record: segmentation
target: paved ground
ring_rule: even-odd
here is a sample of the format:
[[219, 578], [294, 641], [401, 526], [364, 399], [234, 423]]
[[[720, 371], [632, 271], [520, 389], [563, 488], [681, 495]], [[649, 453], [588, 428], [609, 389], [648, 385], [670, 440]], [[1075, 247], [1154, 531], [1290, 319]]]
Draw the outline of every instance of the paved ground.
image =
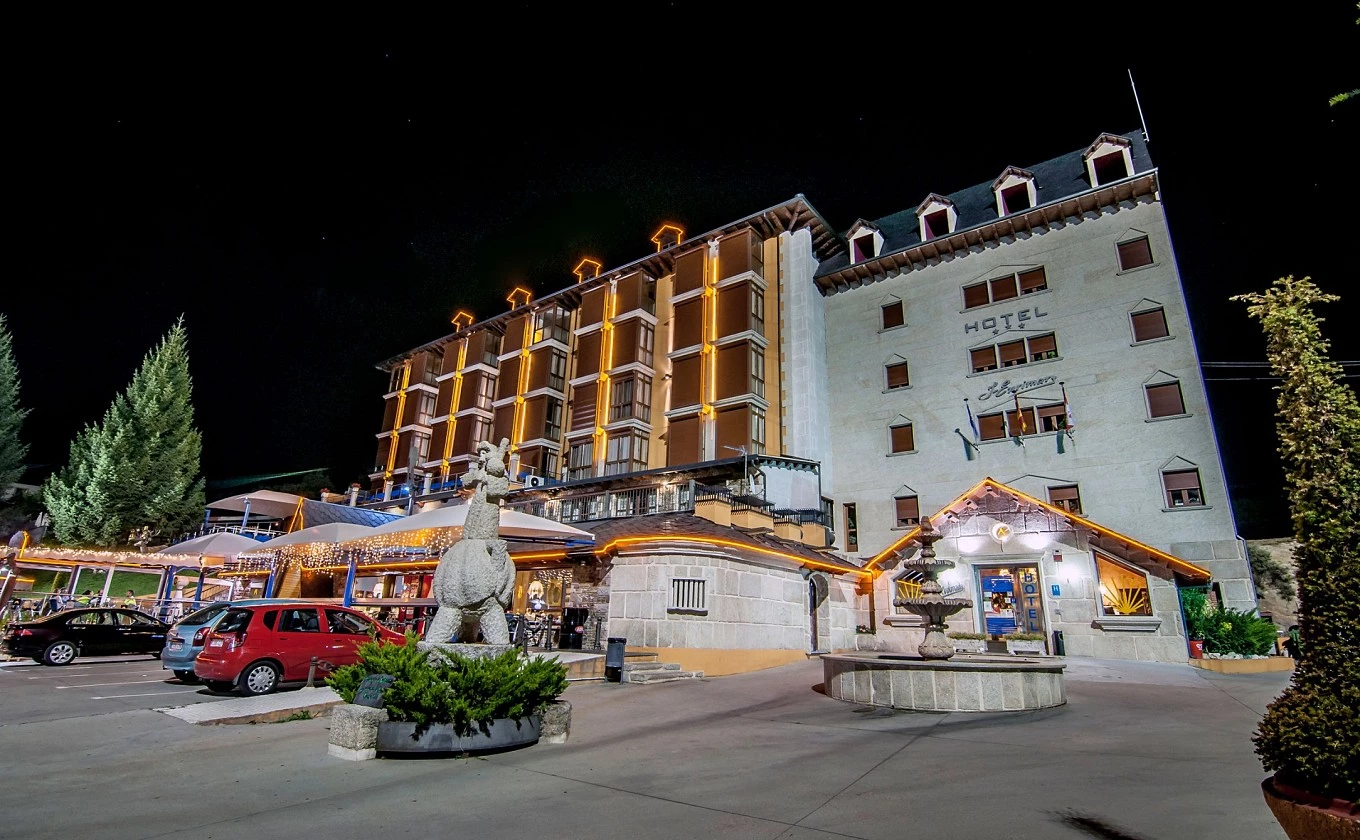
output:
[[[0, 726], [82, 717], [123, 710], [226, 700], [226, 695], [213, 694], [200, 685], [186, 685], [177, 680], [170, 671], [162, 669], [160, 661], [147, 655], [77, 660], [67, 667], [48, 667], [27, 661], [0, 666]], [[4, 833], [0, 822], [0, 837]]]
[[932, 715], [891, 713], [844, 704], [819, 694], [820, 663], [814, 661], [744, 676], [651, 686], [575, 683], [566, 694], [576, 707], [570, 741], [475, 759], [347, 762], [325, 756], [327, 719], [252, 726], [202, 727], [144, 710], [15, 725], [0, 704], [0, 752], [14, 772], [0, 788], [0, 834], [17, 837], [182, 838], [290, 837], [371, 838], [450, 836], [486, 838], [819, 838], [1142, 838], [1146, 840], [1278, 840], [1283, 837], [1258, 793], [1261, 772], [1248, 739], [1262, 708], [1287, 683], [1287, 674], [1224, 676], [1171, 665], [1136, 665], [1070, 660], [1069, 704], [1064, 708], [1014, 715]]

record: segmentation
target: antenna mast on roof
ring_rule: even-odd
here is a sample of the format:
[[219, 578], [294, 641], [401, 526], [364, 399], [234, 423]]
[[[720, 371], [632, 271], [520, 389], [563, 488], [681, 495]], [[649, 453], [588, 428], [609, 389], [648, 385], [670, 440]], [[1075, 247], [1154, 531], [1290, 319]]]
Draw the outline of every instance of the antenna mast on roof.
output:
[[1137, 109], [1138, 109], [1141, 127], [1145, 142], [1150, 144], [1150, 139], [1145, 120], [1136, 88], [1136, 85], [1133, 78], [1131, 68], [1127, 70], [1129, 76], [1131, 88], [1133, 92]]

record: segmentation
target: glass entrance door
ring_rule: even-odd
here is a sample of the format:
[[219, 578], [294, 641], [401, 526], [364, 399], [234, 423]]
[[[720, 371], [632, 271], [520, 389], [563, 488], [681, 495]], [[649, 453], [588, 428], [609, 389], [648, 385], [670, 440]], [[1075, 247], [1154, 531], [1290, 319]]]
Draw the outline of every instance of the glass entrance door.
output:
[[1011, 633], [1032, 633], [1044, 636], [1047, 645], [1041, 584], [1037, 564], [1020, 564], [1007, 566], [977, 567], [977, 586], [982, 631], [995, 639]]

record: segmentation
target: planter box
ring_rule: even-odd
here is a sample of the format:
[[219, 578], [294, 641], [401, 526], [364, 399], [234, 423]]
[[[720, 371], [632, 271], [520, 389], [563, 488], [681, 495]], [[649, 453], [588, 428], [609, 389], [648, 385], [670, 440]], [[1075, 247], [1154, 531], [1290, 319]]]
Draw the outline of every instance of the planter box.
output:
[[1041, 640], [1006, 640], [1008, 654], [1017, 655], [1045, 655], [1045, 643]]
[[526, 718], [514, 719], [497, 719], [488, 724], [484, 733], [478, 724], [468, 735], [459, 735], [451, 724], [432, 724], [416, 737], [417, 723], [385, 721], [379, 724], [377, 749], [378, 753], [457, 753], [496, 750], [527, 745], [538, 741], [540, 732], [540, 715], [533, 715]]
[[976, 653], [981, 654], [987, 652], [987, 639], [981, 639], [975, 640], [971, 639], [950, 639], [956, 653]]
[[1293, 671], [1296, 661], [1288, 657], [1273, 656], [1263, 659], [1189, 659], [1189, 664], [1195, 667], [1220, 673], [1231, 674], [1277, 672]]
[[1272, 776], [1262, 782], [1263, 794], [1270, 809], [1289, 840], [1321, 840], [1328, 837], [1338, 840], [1360, 837], [1360, 804], [1338, 799], [1327, 799], [1277, 783]]

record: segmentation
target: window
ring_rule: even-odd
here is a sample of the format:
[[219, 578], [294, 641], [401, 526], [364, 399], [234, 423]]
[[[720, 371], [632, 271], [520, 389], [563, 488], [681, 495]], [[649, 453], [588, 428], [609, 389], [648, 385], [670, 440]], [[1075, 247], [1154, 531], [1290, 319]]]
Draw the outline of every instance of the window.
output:
[[1145, 386], [1147, 397], [1148, 409], [1150, 418], [1156, 418], [1176, 416], [1186, 414], [1180, 385], [1177, 381], [1163, 384]]
[[478, 381], [478, 390], [474, 403], [476, 407], [486, 410], [491, 410], [494, 396], [496, 382], [495, 378], [487, 375], [481, 375]]
[[553, 350], [550, 356], [550, 365], [549, 376], [547, 385], [551, 389], [561, 392], [565, 391], [565, 378], [567, 359], [566, 352], [559, 350]]
[[650, 324], [644, 322], [639, 326], [640, 344], [639, 361], [643, 364], [649, 367], [654, 367], [654, 327]]
[[276, 610], [265, 611], [262, 619], [265, 626], [270, 630], [274, 630], [279, 612]]
[[671, 581], [669, 601], [666, 611], [670, 612], [706, 613], [706, 581], [702, 579], [686, 579], [676, 578]]
[[1048, 487], [1048, 494], [1049, 502], [1056, 507], [1078, 515], [1082, 514], [1078, 485], [1064, 485]]
[[1162, 473], [1163, 482], [1166, 494], [1168, 508], [1177, 508], [1195, 506], [1200, 506], [1204, 504], [1201, 488], [1199, 473], [1197, 469], [1168, 471]]
[[750, 355], [750, 372], [751, 382], [750, 393], [763, 398], [765, 394], [765, 364], [764, 353], [761, 348], [752, 345]]
[[1108, 153], [1095, 158], [1093, 162], [1097, 185], [1105, 184], [1128, 177], [1129, 173], [1123, 150]]
[[619, 380], [615, 383], [611, 392], [611, 399], [610, 422], [633, 417], [634, 395], [634, 380], [629, 378]]
[[361, 635], [367, 635], [375, 631], [371, 622], [354, 614], [335, 610], [327, 609], [326, 614], [329, 632], [338, 634]]
[[559, 475], [560, 465], [560, 454], [555, 450], [548, 449], [544, 451], [543, 470], [542, 475], [555, 478]]
[[593, 467], [593, 441], [588, 438], [581, 442], [572, 444], [569, 449], [568, 456], [568, 468], [567, 479], [571, 480], [592, 477], [594, 472]]
[[442, 368], [443, 360], [442, 355], [435, 353], [430, 353], [426, 355], [426, 359], [423, 376], [424, 383], [430, 385], [436, 385], [438, 376], [442, 374]]
[[926, 215], [923, 220], [924, 239], [931, 239], [947, 235], [951, 232], [949, 220], [949, 214], [947, 209], [941, 209]]
[[[551, 440], [559, 440], [562, 434], [562, 426], [563, 404], [562, 400], [552, 397], [547, 397], [545, 404], [544, 436]], [[555, 470], [550, 472], [545, 470], [545, 474], [555, 475]]]
[[[919, 570], [909, 569], [896, 576], [893, 580], [894, 585], [893, 590], [894, 596], [892, 600], [922, 597], [922, 584], [925, 578]], [[895, 613], [900, 614], [909, 614], [908, 610], [895, 604]]]
[[764, 454], [766, 450], [765, 425], [766, 416], [764, 411], [753, 406], [750, 410], [751, 430], [750, 429], [751, 454]]
[[1037, 406], [1037, 432], [1056, 432], [1067, 428], [1067, 421], [1066, 406], [1060, 403]]
[[1108, 616], [1152, 616], [1152, 612], [1146, 575], [1096, 552], [1096, 566], [1099, 583], [1102, 614]]
[[656, 280], [651, 278], [645, 278], [642, 287], [642, 307], [644, 311], [651, 315], [655, 315], [656, 307], [656, 291], [657, 287]]
[[764, 331], [765, 307], [764, 294], [759, 288], [752, 287], [750, 291], [751, 302], [751, 329], [756, 332], [763, 335]]
[[1011, 214], [1030, 209], [1029, 187], [1027, 183], [1021, 183], [1002, 190], [1001, 197], [1005, 214]]
[[92, 611], [87, 613], [79, 614], [68, 620], [67, 625], [72, 626], [107, 625], [113, 624], [112, 623], [109, 613], [102, 611]]
[[861, 262], [871, 259], [875, 256], [875, 245], [873, 233], [869, 233], [856, 237], [852, 240], [853, 258], [853, 262]]
[[119, 626], [130, 627], [141, 627], [154, 626], [155, 621], [147, 616], [132, 612], [120, 612], [113, 613], [114, 619]]
[[404, 372], [404, 366], [398, 366], [392, 370], [389, 383], [388, 393], [400, 390]]
[[903, 361], [890, 363], [885, 366], [887, 389], [890, 390], [909, 386], [909, 375], [907, 361]]
[[1002, 368], [1025, 364], [1027, 360], [1024, 338], [1019, 340], [996, 345]]
[[1153, 260], [1148, 238], [1146, 236], [1118, 244], [1118, 258], [1121, 272], [1152, 264]]
[[1013, 410], [1005, 412], [1005, 419], [1009, 435], [1013, 437], [1032, 434], [1037, 430], [1033, 408], [1026, 407], [1017, 411]]
[[492, 368], [498, 368], [499, 364], [498, 357], [500, 353], [502, 344], [502, 336], [498, 334], [487, 332], [485, 335], [483, 347], [482, 364]]
[[565, 344], [568, 340], [570, 313], [561, 306], [553, 306], [540, 310], [534, 314], [534, 330], [531, 342], [535, 344], [545, 340], [555, 340]]
[[1045, 268], [1041, 267], [1011, 274], [988, 281], [973, 284], [963, 288], [965, 310], [1004, 300], [1008, 300], [1047, 289]]
[[882, 317], [882, 329], [889, 329], [902, 326], [905, 322], [903, 305], [902, 301], [898, 300], [882, 305], [881, 309]]
[[434, 414], [436, 406], [436, 395], [421, 391], [416, 413], [415, 423], [422, 425], [429, 425]]
[[913, 427], [911, 422], [890, 426], [890, 452], [895, 453], [911, 452], [915, 450], [914, 435]]
[[649, 444], [648, 438], [638, 433], [626, 432], [609, 437], [606, 450], [605, 475], [614, 475], [646, 469]]
[[902, 496], [894, 498], [896, 522], [897, 527], [914, 527], [920, 524], [919, 503], [918, 496]]
[[471, 444], [474, 449], [476, 444], [485, 441], [489, 441], [492, 433], [492, 424], [489, 419], [477, 416], [472, 417], [471, 432]]
[[992, 414], [980, 415], [976, 418], [978, 422], [980, 439], [984, 441], [1001, 439], [1006, 437], [1005, 417], [1001, 412]]
[[846, 552], [853, 552], [858, 551], [858, 539], [857, 516], [856, 505], [853, 503], [848, 503], [843, 505], [844, 513]]
[[1164, 309], [1159, 308], [1131, 314], [1134, 342], [1142, 342], [1164, 337], [1169, 335]]
[[427, 460], [429, 453], [430, 439], [430, 435], [421, 433], [414, 433], [414, 440], [418, 456], [421, 461]]
[[296, 632], [321, 632], [319, 621], [319, 614], [316, 608], [295, 608], [281, 610], [277, 631], [281, 633]]
[[976, 373], [994, 370], [998, 368], [995, 345], [976, 349], [970, 351], [970, 360], [972, 372]]

